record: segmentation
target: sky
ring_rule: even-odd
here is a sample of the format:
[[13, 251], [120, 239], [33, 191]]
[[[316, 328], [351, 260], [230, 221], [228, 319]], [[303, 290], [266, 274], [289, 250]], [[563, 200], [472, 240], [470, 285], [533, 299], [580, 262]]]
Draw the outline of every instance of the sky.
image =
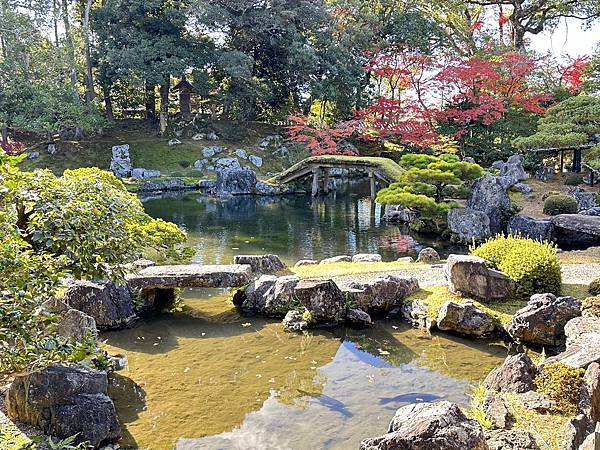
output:
[[544, 32], [537, 35], [529, 35], [531, 42], [530, 48], [545, 53], [549, 51], [557, 56], [567, 54], [573, 57], [588, 55], [594, 52], [595, 48], [600, 42], [600, 24], [594, 24], [590, 29], [582, 29], [580, 21], [572, 19], [572, 20], [561, 21], [558, 27], [552, 32]]

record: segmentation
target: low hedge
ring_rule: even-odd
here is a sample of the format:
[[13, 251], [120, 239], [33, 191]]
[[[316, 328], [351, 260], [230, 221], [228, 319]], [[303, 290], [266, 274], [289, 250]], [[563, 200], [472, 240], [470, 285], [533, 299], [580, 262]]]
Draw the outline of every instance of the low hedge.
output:
[[515, 236], [498, 236], [490, 239], [476, 248], [472, 249], [471, 253], [484, 259], [490, 267], [502, 271], [516, 283], [516, 296], [526, 298], [537, 293], [547, 293], [560, 294], [562, 279], [559, 261], [556, 252], [556, 247], [549, 243], [536, 241], [532, 239]]
[[558, 194], [554, 195], [551, 195], [544, 200], [543, 211], [544, 213], [552, 216], [560, 214], [576, 214], [578, 211], [578, 204], [576, 200], [572, 197], [568, 195], [562, 194]]

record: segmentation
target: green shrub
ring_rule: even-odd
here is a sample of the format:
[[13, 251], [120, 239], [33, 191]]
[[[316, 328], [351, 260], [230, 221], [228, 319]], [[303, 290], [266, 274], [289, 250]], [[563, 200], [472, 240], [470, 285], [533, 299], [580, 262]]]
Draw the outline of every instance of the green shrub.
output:
[[549, 292], [555, 294], [560, 294], [562, 280], [560, 266], [556, 253], [556, 247], [549, 243], [536, 241], [531, 239], [514, 236], [498, 236], [489, 240], [476, 248], [472, 249], [471, 254], [484, 258], [490, 267], [502, 271], [516, 283], [516, 296], [526, 298], [536, 293]]
[[588, 288], [589, 293], [594, 296], [599, 296], [600, 294], [600, 277], [598, 277], [591, 282]]
[[182, 160], [178, 163], [181, 167], [185, 168], [189, 167], [191, 164], [191, 162], [187, 160]]
[[595, 296], [593, 297], [589, 297], [585, 299], [582, 303], [582, 315], [592, 317], [596, 317], [600, 318], [600, 296]]
[[568, 174], [565, 179], [564, 184], [568, 186], [577, 186], [583, 183], [583, 178], [581, 175], [575, 174]]
[[543, 209], [544, 213], [552, 216], [560, 214], [576, 214], [578, 211], [578, 204], [576, 200], [572, 197], [568, 195], [562, 194], [558, 194], [556, 195], [552, 195], [546, 198], [544, 202]]
[[535, 379], [536, 390], [556, 401], [561, 410], [570, 414], [576, 413], [578, 406], [582, 381], [585, 369], [575, 368], [562, 363], [552, 363], [542, 367]]
[[562, 195], [562, 193], [558, 191], [548, 191], [542, 195], [542, 200], [546, 200], [549, 197], [555, 195]]

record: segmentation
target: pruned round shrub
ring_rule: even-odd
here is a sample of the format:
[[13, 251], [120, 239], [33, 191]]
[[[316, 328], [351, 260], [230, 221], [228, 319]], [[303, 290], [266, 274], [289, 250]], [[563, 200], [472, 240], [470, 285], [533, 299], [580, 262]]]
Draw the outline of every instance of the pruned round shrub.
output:
[[585, 369], [575, 368], [559, 362], [542, 366], [542, 367], [535, 379], [536, 390], [544, 394], [551, 399], [555, 400], [562, 411], [569, 413], [575, 413], [580, 399], [580, 393], [582, 381]]
[[575, 174], [568, 174], [565, 179], [564, 184], [568, 186], [577, 186], [583, 183], [583, 178], [581, 175]]
[[598, 277], [591, 282], [588, 288], [589, 293], [594, 296], [599, 296], [600, 294], [600, 277]]
[[560, 214], [576, 214], [578, 211], [578, 205], [577, 201], [573, 197], [563, 194], [557, 194], [555, 195], [551, 195], [544, 200], [543, 211], [544, 213], [552, 216]]
[[596, 317], [600, 318], [600, 296], [595, 296], [593, 297], [589, 297], [585, 299], [582, 303], [582, 315], [590, 317]]
[[556, 252], [556, 247], [549, 243], [536, 241], [532, 239], [515, 236], [498, 236], [489, 240], [470, 251], [474, 255], [483, 258], [491, 268], [502, 271], [516, 283], [516, 296], [526, 298], [536, 293], [548, 293], [559, 294], [562, 282], [560, 267]]
[[181, 167], [186, 168], [190, 166], [191, 164], [191, 162], [187, 160], [180, 160], [178, 163]]

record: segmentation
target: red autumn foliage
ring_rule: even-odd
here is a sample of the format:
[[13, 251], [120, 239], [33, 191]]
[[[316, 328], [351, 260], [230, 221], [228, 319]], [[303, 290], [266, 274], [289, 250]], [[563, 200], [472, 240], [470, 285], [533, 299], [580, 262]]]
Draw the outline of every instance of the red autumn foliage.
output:
[[340, 122], [331, 127], [324, 125], [319, 127], [309, 124], [307, 117], [299, 116], [290, 116], [289, 118], [294, 124], [287, 127], [287, 131], [290, 141], [294, 143], [303, 145], [305, 149], [310, 150], [310, 156], [330, 155], [351, 156], [357, 156], [355, 152], [346, 147], [338, 146], [339, 141], [349, 138], [356, 130], [357, 125], [355, 121]]
[[498, 22], [500, 27], [503, 27], [510, 19], [510, 18], [502, 13], [500, 13], [498, 17]]
[[561, 80], [571, 92], [576, 92], [580, 90], [584, 81], [584, 75], [588, 62], [588, 57], [579, 57], [575, 59], [573, 59], [569, 64], [558, 67], [561, 73]]
[[26, 148], [27, 147], [25, 143], [17, 141], [9, 141], [11, 142], [2, 143], [0, 144], [0, 148], [8, 155], [17, 155], [23, 152]]

